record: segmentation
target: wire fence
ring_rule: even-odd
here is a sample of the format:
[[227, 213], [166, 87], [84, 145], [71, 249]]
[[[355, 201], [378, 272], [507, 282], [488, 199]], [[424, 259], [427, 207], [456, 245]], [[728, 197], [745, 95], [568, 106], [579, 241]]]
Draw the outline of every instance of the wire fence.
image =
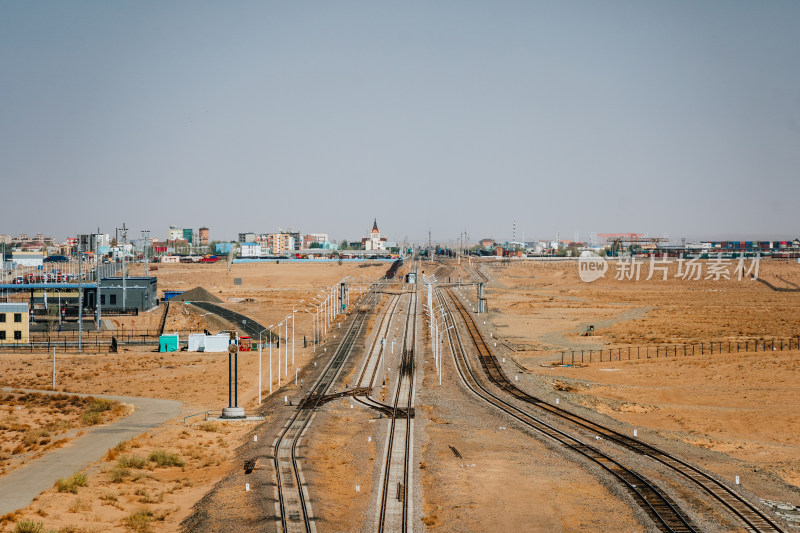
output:
[[[95, 339], [84, 339], [80, 344], [80, 349], [77, 341], [43, 342], [17, 343], [8, 343], [0, 344], [0, 354], [11, 353], [51, 353], [54, 349], [59, 353], [103, 354], [111, 352], [112, 342], [111, 338], [107, 339], [93, 338]], [[143, 341], [129, 341], [121, 342], [118, 340], [116, 345], [136, 345], [145, 346], [149, 345], [158, 350], [158, 340]]]
[[620, 347], [596, 350], [569, 350], [561, 351], [561, 364], [568, 364], [663, 358], [681, 356], [685, 357], [723, 354], [765, 352], [771, 352], [789, 350], [800, 350], [800, 336], [788, 338], [756, 339], [733, 341], [717, 341], [683, 344], [670, 344]]
[[[113, 330], [103, 330], [97, 331], [93, 323], [90, 325], [85, 323], [82, 335], [84, 340], [97, 338], [104, 339], [109, 339], [114, 336], [120, 341], [135, 340], [143, 338], [157, 339], [159, 335], [159, 331], [156, 327], [150, 328], [127, 328], [123, 327]], [[30, 332], [29, 338], [33, 341], [38, 342], [52, 342], [77, 341], [80, 333], [76, 330], [71, 329], [70, 330], [39, 332], [34, 331]], [[198, 333], [197, 329], [190, 331], [177, 332], [183, 337], [187, 336], [190, 333]]]

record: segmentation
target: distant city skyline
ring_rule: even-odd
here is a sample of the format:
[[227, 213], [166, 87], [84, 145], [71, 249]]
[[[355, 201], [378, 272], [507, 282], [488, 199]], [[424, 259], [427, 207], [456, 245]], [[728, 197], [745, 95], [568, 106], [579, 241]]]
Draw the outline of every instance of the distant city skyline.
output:
[[[481, 239], [492, 239], [500, 243], [505, 242], [523, 242], [553, 241], [557, 239], [566, 242], [583, 242], [595, 244], [601, 244], [606, 241], [597, 234], [601, 232], [587, 234], [569, 235], [558, 232], [554, 235], [528, 235], [519, 231], [514, 239], [513, 227], [506, 236], [498, 236], [486, 234], [467, 234], [469, 246], [476, 246]], [[646, 234], [646, 237], [667, 237], [670, 243], [679, 244], [683, 239], [694, 242], [707, 241], [789, 241], [800, 238], [800, 233], [753, 234], [749, 233], [689, 236], [677, 236]], [[62, 237], [46, 232], [19, 232], [31, 236], [41, 234], [46, 237], [53, 237], [56, 243], [64, 243], [68, 238], [72, 238], [81, 233], [94, 233], [96, 229], [77, 232]], [[370, 234], [368, 231], [360, 235], [330, 236], [329, 242], [340, 243], [343, 239], [353, 243]], [[458, 245], [462, 236], [456, 235], [451, 237], [435, 238], [432, 233], [431, 238], [434, 243], [446, 243]], [[213, 235], [213, 229], [209, 228], [211, 232], [209, 241], [223, 241], [232, 242], [238, 240], [238, 233], [228, 236], [217, 236]], [[163, 241], [168, 241], [168, 227], [161, 235], [158, 231], [150, 230], [148, 238]], [[141, 230], [134, 230], [128, 227], [128, 242], [135, 242], [142, 238]], [[390, 241], [400, 244], [404, 243], [404, 237], [397, 237], [393, 234], [389, 235], [380, 229], [382, 236], [388, 236]], [[266, 234], [278, 232], [277, 228], [273, 230], [264, 230], [252, 231], [256, 234]], [[420, 239], [407, 239], [411, 243], [427, 243], [427, 237]], [[323, 233], [327, 232], [297, 230], [303, 235]], [[100, 227], [100, 232], [115, 237], [115, 230], [107, 231]], [[7, 234], [14, 238], [17, 234], [10, 234], [0, 231], [0, 235]], [[296, 231], [292, 228], [282, 228], [288, 231]], [[203, 226], [191, 229], [196, 230]]]
[[514, 220], [518, 237], [580, 239], [602, 232], [636, 232], [671, 238], [788, 238], [799, 235], [796, 203], [800, 190], [800, 2], [516, 2], [290, 3], [245, 1], [233, 3], [29, 2], [10, 0], [0, 5], [0, 67], [4, 93], [0, 106], [0, 173], [4, 201], [0, 210], [0, 234], [45, 232], [57, 238], [129, 224], [133, 238], [144, 228], [159, 236], [171, 225], [210, 228], [212, 240], [229, 239], [244, 231], [268, 232], [285, 226], [305, 232], [327, 232], [336, 240], [366, 237], [376, 216], [381, 231], [396, 241], [455, 240], [466, 230], [474, 243], [481, 238], [511, 239]]

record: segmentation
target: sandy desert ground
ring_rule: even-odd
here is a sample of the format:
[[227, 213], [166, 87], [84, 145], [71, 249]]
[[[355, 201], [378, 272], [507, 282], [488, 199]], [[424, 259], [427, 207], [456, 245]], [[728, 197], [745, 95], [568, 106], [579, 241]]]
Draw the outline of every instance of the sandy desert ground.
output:
[[[620, 349], [694, 342], [757, 342], [800, 335], [799, 293], [778, 292], [754, 281], [615, 280], [610, 276], [589, 284], [579, 281], [576, 266], [514, 262], [481, 267], [490, 277], [485, 333], [497, 342], [497, 355], [506, 358], [506, 371], [521, 375], [521, 385], [580, 409], [590, 409], [669, 448], [729, 480], [740, 474], [745, 488], [760, 497], [800, 504], [800, 416], [795, 413], [800, 355], [797, 350], [669, 357], [555, 366], [564, 350]], [[429, 354], [419, 364], [416, 458], [420, 530], [451, 531], [515, 530], [522, 524], [530, 531], [643, 531], [640, 513], [620, 490], [592, 471], [470, 398], [455, 379], [451, 361], [444, 366], [445, 378], [440, 387]], [[271, 442], [290, 411], [282, 406], [284, 396], [297, 400], [303, 391], [283, 377], [282, 388], [267, 399], [268, 382], [262, 384], [266, 420], [262, 423], [204, 424], [201, 417], [176, 420], [113, 449], [86, 470], [89, 482], [75, 494], [48, 490], [27, 508], [4, 518], [1, 526], [10, 532], [22, 519], [38, 522], [55, 531], [177, 531], [183, 527], [198, 531], [253, 529], [275, 530], [274, 510], [265, 515], [258, 495], [242, 491], [245, 479], [269, 488], [272, 468], [252, 437]], [[328, 403], [314, 421], [315, 443], [307, 445], [305, 470], [319, 531], [363, 531], [374, 512], [371, 493], [380, 464], [383, 421], [344, 400]], [[227, 405], [227, 358], [223, 354], [157, 353], [141, 348], [124, 348], [117, 355], [61, 355], [58, 384], [60, 390], [167, 398], [183, 401], [185, 416]], [[158, 265], [159, 289], [185, 290], [202, 286], [231, 308], [265, 325], [281, 322], [302, 299], [307, 303], [324, 287], [348, 276], [361, 283], [383, 275], [389, 264], [282, 264], [235, 264], [227, 274], [224, 265]], [[2, 387], [49, 388], [50, 354], [1, 355]], [[192, 306], [172, 303], [166, 331], [217, 331], [234, 327]], [[325, 354], [303, 346], [302, 337], [312, 337], [310, 317], [304, 313], [296, 316], [295, 366], [308, 382]], [[257, 408], [257, 352], [240, 355], [240, 404], [251, 410]], [[800, 282], [800, 264], [762, 262], [760, 276], [783, 288]], [[135, 318], [112, 318], [116, 328], [148, 328], [161, 322], [161, 309]], [[241, 472], [243, 458], [258, 458], [256, 470], [249, 479]], [[358, 363], [352, 360], [341, 377], [341, 386], [351, 379]], [[373, 340], [374, 318], [368, 324], [363, 347]], [[595, 336], [583, 336], [589, 323], [595, 326]], [[269, 354], [261, 353], [265, 377]], [[463, 293], [474, 299], [473, 288]]]
[[[177, 531], [197, 501], [232, 469], [242, 467], [233, 461], [237, 449], [255, 428], [255, 423], [204, 424], [202, 415], [186, 420], [174, 420], [121, 446], [87, 469], [89, 483], [76, 494], [58, 492], [56, 488], [42, 494], [31, 506], [1, 519], [0, 527], [12, 531], [17, 523], [30, 519], [56, 531]], [[150, 348], [123, 346], [118, 354], [88, 355], [58, 354], [57, 389], [61, 391], [165, 398], [182, 401], [184, 416], [227, 406], [227, 355], [189, 352], [159, 353]], [[200, 285], [223, 300], [223, 305], [255, 319], [265, 326], [283, 321], [292, 308], [303, 309], [321, 290], [348, 276], [359, 284], [380, 277], [388, 267], [386, 263], [298, 264], [281, 263], [233, 265], [229, 274], [224, 264], [183, 264], [158, 266], [159, 290], [189, 290]], [[0, 386], [33, 389], [51, 388], [51, 354], [5, 354], [0, 354]], [[196, 332], [206, 328], [214, 332], [236, 327], [188, 304], [172, 304], [165, 331]], [[258, 408], [258, 351], [239, 354], [239, 403], [250, 412]], [[304, 349], [302, 339], [313, 337], [310, 315], [299, 311], [295, 319], [295, 368], [311, 365], [311, 344]], [[155, 329], [164, 313], [162, 307], [136, 317], [109, 317], [116, 329]], [[290, 364], [280, 390], [277, 385], [277, 350], [273, 350], [273, 396], [297, 396], [301, 391], [294, 384], [294, 368]], [[265, 403], [269, 390], [269, 357], [267, 349], [262, 351], [262, 392]], [[153, 451], [176, 455], [176, 466], [162, 466], [149, 459]], [[266, 411], [267, 423], [277, 414]], [[234, 278], [241, 278], [242, 285], [234, 285]], [[130, 275], [142, 274], [133, 267]]]
[[[551, 264], [519, 262], [484, 267], [494, 280], [487, 291], [490, 312], [487, 329], [498, 341], [498, 352], [530, 374], [532, 385], [557, 392], [560, 396], [639, 429], [710, 452], [697, 454], [700, 463], [729, 480], [739, 474], [746, 486], [763, 498], [792, 500], [795, 505], [800, 503], [800, 418], [795, 408], [800, 387], [800, 351], [796, 350], [800, 326], [800, 292], [776, 292], [764, 284], [745, 279], [689, 281], [675, 278], [672, 269], [668, 280], [615, 280], [612, 275], [589, 284], [580, 281], [576, 264]], [[777, 286], [793, 288], [800, 279], [800, 264], [783, 261], [761, 261], [760, 276]], [[561, 351], [610, 349], [619, 349], [624, 360], [599, 363], [596, 351], [593, 363], [568, 367], [548, 365], [560, 361]], [[664, 346], [705, 342], [705, 354], [696, 349], [695, 356], [665, 355]], [[739, 342], [741, 353], [708, 353], [710, 341], [727, 346]], [[649, 345], [650, 359], [626, 360], [628, 347], [642, 354]], [[772, 349], [772, 339], [784, 339], [785, 350]], [[594, 325], [596, 336], [583, 336], [589, 324]], [[655, 345], [661, 346], [660, 358], [655, 358]], [[788, 351], [788, 338], [794, 338], [793, 350]], [[746, 339], [750, 348], [746, 353], [743, 348]]]

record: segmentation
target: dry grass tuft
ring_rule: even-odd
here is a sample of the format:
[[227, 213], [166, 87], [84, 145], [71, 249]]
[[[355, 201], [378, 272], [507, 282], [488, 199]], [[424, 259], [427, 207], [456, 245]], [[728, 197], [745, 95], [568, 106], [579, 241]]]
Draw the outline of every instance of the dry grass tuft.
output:
[[146, 533], [151, 531], [151, 524], [153, 517], [153, 512], [145, 508], [130, 514], [124, 518], [123, 525], [132, 531], [139, 533]]
[[31, 520], [22, 520], [18, 522], [13, 530], [14, 533], [47, 533], [44, 524], [40, 522], [35, 522]]
[[126, 455], [119, 458], [117, 462], [118, 467], [124, 468], [128, 468], [141, 469], [147, 467], [147, 460], [142, 457], [134, 455]]
[[217, 432], [220, 428], [219, 424], [213, 421], [206, 421], [198, 424], [198, 429], [208, 432]]
[[167, 452], [164, 450], [155, 450], [149, 455], [149, 460], [156, 463], [159, 467], [184, 466], [185, 461], [176, 454]]
[[87, 484], [87, 475], [79, 472], [74, 474], [69, 478], [57, 480], [56, 485], [58, 492], [63, 492], [77, 494], [79, 487], [85, 487]]

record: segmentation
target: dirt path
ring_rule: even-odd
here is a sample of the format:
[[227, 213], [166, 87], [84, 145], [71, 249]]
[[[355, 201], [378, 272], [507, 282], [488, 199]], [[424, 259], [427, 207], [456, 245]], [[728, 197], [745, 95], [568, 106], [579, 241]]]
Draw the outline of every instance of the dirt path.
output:
[[[105, 426], [97, 427], [64, 447], [56, 450], [0, 478], [0, 516], [28, 506], [41, 492], [50, 488], [57, 479], [69, 476], [101, 458], [106, 451], [122, 441], [135, 437], [148, 430], [158, 426], [179, 414], [181, 405], [178, 401], [121, 396], [91, 395], [98, 398], [103, 398], [133, 405], [135, 410], [129, 416]], [[59, 394], [59, 391], [26, 390], [22, 392], [34, 392]], [[19, 391], [19, 389], [3, 388], [3, 392]], [[80, 396], [90, 396], [85, 394], [76, 394]]]

